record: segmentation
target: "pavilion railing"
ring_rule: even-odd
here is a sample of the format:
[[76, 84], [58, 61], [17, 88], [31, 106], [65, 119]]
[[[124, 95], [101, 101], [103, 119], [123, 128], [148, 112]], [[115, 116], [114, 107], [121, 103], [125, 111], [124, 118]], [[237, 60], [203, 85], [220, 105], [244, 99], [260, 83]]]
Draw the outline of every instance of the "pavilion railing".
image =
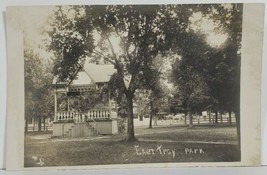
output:
[[94, 110], [90, 111], [86, 112], [88, 113], [83, 113], [76, 111], [63, 111], [57, 112], [55, 122], [61, 122], [59, 121], [66, 122], [74, 122], [78, 123], [82, 122], [91, 121], [107, 119], [111, 118], [110, 117], [110, 111], [108, 110]]

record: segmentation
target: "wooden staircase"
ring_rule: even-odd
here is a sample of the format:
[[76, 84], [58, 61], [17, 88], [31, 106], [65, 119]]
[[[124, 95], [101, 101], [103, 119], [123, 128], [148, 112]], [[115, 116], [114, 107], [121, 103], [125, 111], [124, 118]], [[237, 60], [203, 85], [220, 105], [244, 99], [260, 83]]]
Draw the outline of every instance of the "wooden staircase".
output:
[[74, 137], [82, 137], [97, 136], [99, 134], [95, 128], [88, 122], [85, 122], [81, 123], [73, 123], [68, 129], [67, 127], [64, 133], [63, 137], [73, 138]]

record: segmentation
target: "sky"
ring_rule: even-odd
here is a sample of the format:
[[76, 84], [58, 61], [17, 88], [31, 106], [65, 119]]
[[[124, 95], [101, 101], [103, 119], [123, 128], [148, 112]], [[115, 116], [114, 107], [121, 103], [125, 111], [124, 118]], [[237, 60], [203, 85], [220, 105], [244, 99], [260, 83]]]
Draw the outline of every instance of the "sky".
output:
[[15, 9], [17, 10], [12, 11], [12, 15], [13, 19], [16, 19], [16, 22], [19, 27], [24, 33], [24, 44], [31, 48], [36, 52], [34, 53], [39, 53], [41, 57], [49, 59], [52, 55], [51, 53], [47, 52], [44, 48], [44, 40], [47, 39], [47, 35], [43, 34], [42, 29], [43, 27], [47, 25], [47, 21], [49, 16], [54, 8], [53, 6], [24, 6], [26, 7], [20, 7]]
[[228, 37], [224, 34], [220, 33], [216, 33], [214, 30], [215, 24], [210, 20], [207, 17], [205, 18], [202, 17], [201, 13], [195, 13], [191, 19], [192, 23], [191, 27], [195, 30], [200, 30], [206, 34], [207, 36], [207, 41], [211, 46], [215, 47], [219, 47], [227, 38]]

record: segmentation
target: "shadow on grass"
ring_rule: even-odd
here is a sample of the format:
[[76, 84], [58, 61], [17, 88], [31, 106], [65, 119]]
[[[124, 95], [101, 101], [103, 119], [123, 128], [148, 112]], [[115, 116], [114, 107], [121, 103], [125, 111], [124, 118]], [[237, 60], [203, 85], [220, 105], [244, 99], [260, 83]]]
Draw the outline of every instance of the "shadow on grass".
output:
[[25, 132], [25, 135], [33, 136], [38, 135], [45, 135], [49, 134], [52, 135], [53, 131], [31, 131], [29, 132]]
[[[62, 142], [32, 145], [27, 145], [25, 149], [25, 167], [40, 166], [64, 166], [87, 165], [116, 164], [152, 163], [182, 162], [231, 162], [240, 161], [240, 152], [237, 145], [209, 144], [179, 143], [151, 142], [141, 141], [127, 142], [124, 140], [120, 140], [116, 141], [110, 141], [96, 142], [92, 141], [63, 143]], [[38, 161], [40, 158], [43, 159], [44, 164], [40, 165]], [[38, 160], [34, 160], [37, 156]]]
[[[124, 134], [100, 138], [84, 139], [76, 139], [76, 142], [71, 139], [52, 139], [47, 139], [42, 142], [39, 140], [32, 139], [32, 137], [25, 137], [25, 167], [46, 166], [71, 166], [84, 165], [119, 164], [153, 163], [182, 162], [233, 162], [240, 161], [240, 151], [238, 145], [236, 144], [236, 131], [235, 127], [216, 127], [212, 128], [196, 127], [193, 129], [170, 129], [170, 133], [163, 129], [149, 130], [153, 132], [148, 134], [144, 133], [137, 136], [135, 141], [131, 142], [126, 142]], [[167, 142], [168, 139], [174, 142]], [[154, 133], [155, 130], [159, 133]]]

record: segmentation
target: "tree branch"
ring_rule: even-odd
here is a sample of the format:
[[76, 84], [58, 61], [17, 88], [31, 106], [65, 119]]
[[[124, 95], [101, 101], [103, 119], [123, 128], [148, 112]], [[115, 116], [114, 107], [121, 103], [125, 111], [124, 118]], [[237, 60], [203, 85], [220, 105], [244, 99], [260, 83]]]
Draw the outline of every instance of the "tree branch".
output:
[[115, 61], [116, 63], [117, 58], [115, 53], [114, 48], [108, 36], [106, 36], [108, 42], [111, 50], [112, 52], [113, 58]]
[[126, 42], [124, 38], [120, 35], [117, 28], [115, 30], [117, 35], [118, 35], [123, 43], [125, 50], [126, 53], [128, 57], [130, 63], [132, 66], [133, 61], [131, 55], [129, 53], [129, 43]]
[[107, 61], [115, 66], [117, 64], [115, 62], [111, 60], [107, 57], [105, 56], [100, 52], [94, 49], [93, 52], [95, 54], [101, 57], [106, 61]]
[[79, 71], [83, 68], [83, 65], [78, 63], [79, 65], [79, 67], [78, 68], [70, 78], [70, 82], [66, 85], [69, 86], [77, 75]]

